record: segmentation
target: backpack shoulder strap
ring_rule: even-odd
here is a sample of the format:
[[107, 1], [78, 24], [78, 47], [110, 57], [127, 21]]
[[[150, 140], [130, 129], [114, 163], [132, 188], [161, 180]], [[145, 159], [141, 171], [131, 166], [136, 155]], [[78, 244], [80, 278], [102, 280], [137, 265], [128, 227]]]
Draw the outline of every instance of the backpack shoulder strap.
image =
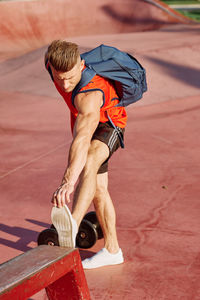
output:
[[87, 85], [96, 74], [96, 73], [93, 69], [86, 65], [86, 68], [83, 70], [80, 82], [79, 82], [75, 88], [72, 93], [72, 103], [74, 106], [74, 99], [76, 95], [77, 95], [81, 88], [82, 88]]
[[45, 59], [45, 67], [49, 73], [52, 80], [54, 83], [54, 80], [51, 68], [50, 67], [48, 59]]

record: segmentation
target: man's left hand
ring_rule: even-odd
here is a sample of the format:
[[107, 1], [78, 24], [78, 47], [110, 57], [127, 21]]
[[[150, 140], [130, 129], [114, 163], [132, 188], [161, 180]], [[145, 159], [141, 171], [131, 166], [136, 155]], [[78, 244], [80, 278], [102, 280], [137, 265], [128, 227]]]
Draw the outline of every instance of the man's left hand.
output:
[[69, 204], [70, 200], [70, 195], [74, 190], [74, 185], [69, 183], [64, 183], [55, 191], [53, 195], [52, 200], [53, 205], [59, 208], [63, 207], [66, 203], [66, 200]]

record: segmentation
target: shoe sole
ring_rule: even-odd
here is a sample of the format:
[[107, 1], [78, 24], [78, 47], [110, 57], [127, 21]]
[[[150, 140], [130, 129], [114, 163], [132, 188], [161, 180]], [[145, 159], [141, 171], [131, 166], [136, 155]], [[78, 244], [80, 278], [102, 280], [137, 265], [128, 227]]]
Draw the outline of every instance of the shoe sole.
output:
[[73, 248], [75, 247], [75, 243], [73, 238], [72, 225], [72, 217], [70, 212], [67, 206], [63, 206], [62, 208], [53, 207], [52, 210], [51, 214], [51, 218], [52, 222], [56, 229], [58, 233], [59, 245], [62, 247], [66, 247]]

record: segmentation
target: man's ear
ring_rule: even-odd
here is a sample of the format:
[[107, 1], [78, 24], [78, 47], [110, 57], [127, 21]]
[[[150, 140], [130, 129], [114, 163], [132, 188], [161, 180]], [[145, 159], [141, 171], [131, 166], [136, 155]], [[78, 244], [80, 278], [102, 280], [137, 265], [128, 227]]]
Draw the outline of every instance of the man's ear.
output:
[[85, 60], [81, 60], [81, 71], [82, 71], [85, 65]]

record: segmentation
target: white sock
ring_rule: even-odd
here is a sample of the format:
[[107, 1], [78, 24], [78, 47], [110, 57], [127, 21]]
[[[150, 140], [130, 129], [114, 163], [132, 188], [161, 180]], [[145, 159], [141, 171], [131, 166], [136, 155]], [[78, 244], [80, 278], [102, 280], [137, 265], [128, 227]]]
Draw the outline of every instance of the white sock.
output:
[[59, 244], [62, 247], [66, 247], [75, 248], [76, 236], [78, 230], [76, 221], [73, 218], [69, 209], [65, 204], [62, 208], [54, 207], [52, 208], [51, 217], [52, 222], [58, 232]]
[[104, 248], [100, 250], [100, 251], [90, 258], [83, 260], [82, 263], [84, 269], [92, 269], [104, 266], [121, 264], [122, 263], [124, 262], [123, 254], [121, 249], [115, 254], [110, 253], [106, 248]]

